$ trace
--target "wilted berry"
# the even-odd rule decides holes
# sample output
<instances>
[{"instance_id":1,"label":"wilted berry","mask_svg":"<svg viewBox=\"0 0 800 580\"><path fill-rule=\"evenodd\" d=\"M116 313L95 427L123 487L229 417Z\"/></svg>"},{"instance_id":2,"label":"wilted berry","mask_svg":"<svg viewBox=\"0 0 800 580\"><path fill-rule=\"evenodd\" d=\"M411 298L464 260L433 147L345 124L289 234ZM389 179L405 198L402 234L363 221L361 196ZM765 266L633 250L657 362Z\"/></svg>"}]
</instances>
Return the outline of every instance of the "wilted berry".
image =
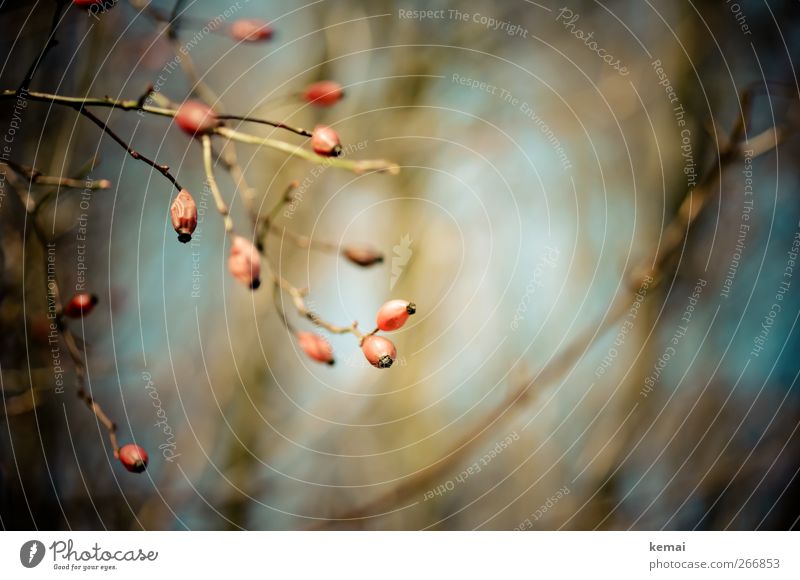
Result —
<instances>
[{"instance_id":1,"label":"wilted berry","mask_svg":"<svg viewBox=\"0 0 800 580\"><path fill-rule=\"evenodd\" d=\"M368 245L351 245L346 247L342 250L342 254L351 262L362 267L368 267L383 261L383 254L372 247Z\"/></svg>"},{"instance_id":2,"label":"wilted berry","mask_svg":"<svg viewBox=\"0 0 800 580\"><path fill-rule=\"evenodd\" d=\"M194 100L189 100L180 105L175 117L175 122L183 131L192 136L207 133L214 129L219 123L216 115L212 109L200 101Z\"/></svg>"},{"instance_id":3,"label":"wilted berry","mask_svg":"<svg viewBox=\"0 0 800 580\"><path fill-rule=\"evenodd\" d=\"M192 233L195 231L198 221L198 213L196 204L192 196L186 189L182 189L171 205L170 211L172 224L175 230L178 234L178 240L183 243L190 242Z\"/></svg>"},{"instance_id":4,"label":"wilted berry","mask_svg":"<svg viewBox=\"0 0 800 580\"><path fill-rule=\"evenodd\" d=\"M298 342L300 346L309 357L314 360L331 365L333 365L334 361L332 348L328 341L323 337L315 333L302 331L297 333Z\"/></svg>"},{"instance_id":5,"label":"wilted berry","mask_svg":"<svg viewBox=\"0 0 800 580\"><path fill-rule=\"evenodd\" d=\"M378 368L389 368L397 357L396 348L392 342L382 336L370 335L365 338L361 346L363 352L369 363Z\"/></svg>"},{"instance_id":6,"label":"wilted berry","mask_svg":"<svg viewBox=\"0 0 800 580\"><path fill-rule=\"evenodd\" d=\"M270 24L264 20L253 18L243 18L235 21L230 25L229 33L235 40L249 42L256 42L269 40L273 34L273 30Z\"/></svg>"},{"instance_id":7,"label":"wilted berry","mask_svg":"<svg viewBox=\"0 0 800 580\"><path fill-rule=\"evenodd\" d=\"M339 83L328 80L324 80L310 84L306 89L303 96L306 101L318 106L330 106L336 103L342 99L344 95L344 91Z\"/></svg>"},{"instance_id":8,"label":"wilted berry","mask_svg":"<svg viewBox=\"0 0 800 580\"><path fill-rule=\"evenodd\" d=\"M392 331L401 328L406 322L409 316L414 314L416 310L415 304L404 300L392 300L385 303L379 310L377 314L377 325L380 330L387 331Z\"/></svg>"},{"instance_id":9,"label":"wilted berry","mask_svg":"<svg viewBox=\"0 0 800 580\"><path fill-rule=\"evenodd\" d=\"M64 315L71 318L79 318L87 315L93 310L94 306L98 303L98 299L96 295L87 293L77 293L64 305L63 312Z\"/></svg>"},{"instance_id":10,"label":"wilted berry","mask_svg":"<svg viewBox=\"0 0 800 580\"><path fill-rule=\"evenodd\" d=\"M118 456L119 460L128 471L138 473L145 471L148 463L148 455L142 447L134 444L126 444L119 449Z\"/></svg>"},{"instance_id":11,"label":"wilted berry","mask_svg":"<svg viewBox=\"0 0 800 580\"><path fill-rule=\"evenodd\" d=\"M342 151L341 144L337 133L331 128L327 126L319 125L314 130L312 134L311 143L313 149L318 155L335 157L340 155Z\"/></svg>"},{"instance_id":12,"label":"wilted berry","mask_svg":"<svg viewBox=\"0 0 800 580\"><path fill-rule=\"evenodd\" d=\"M228 261L228 269L232 276L238 281L252 289L257 289L260 285L260 254L253 244L243 237L236 235L233 240Z\"/></svg>"}]
</instances>

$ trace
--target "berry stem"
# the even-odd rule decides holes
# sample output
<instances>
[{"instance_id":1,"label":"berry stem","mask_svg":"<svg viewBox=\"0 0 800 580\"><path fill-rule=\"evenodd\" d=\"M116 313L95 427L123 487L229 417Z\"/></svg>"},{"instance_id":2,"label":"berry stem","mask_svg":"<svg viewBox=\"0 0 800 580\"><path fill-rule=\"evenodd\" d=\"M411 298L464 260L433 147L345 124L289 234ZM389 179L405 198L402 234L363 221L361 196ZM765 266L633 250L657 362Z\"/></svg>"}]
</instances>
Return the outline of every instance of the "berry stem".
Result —
<instances>
[{"instance_id":1,"label":"berry stem","mask_svg":"<svg viewBox=\"0 0 800 580\"><path fill-rule=\"evenodd\" d=\"M208 135L202 135L202 142L204 167L208 183L215 201L216 207L221 216L223 217L226 235L232 236L234 231L232 219L229 212L229 208L224 199L220 190L214 174L213 166L211 140Z\"/></svg>"}]
</instances>

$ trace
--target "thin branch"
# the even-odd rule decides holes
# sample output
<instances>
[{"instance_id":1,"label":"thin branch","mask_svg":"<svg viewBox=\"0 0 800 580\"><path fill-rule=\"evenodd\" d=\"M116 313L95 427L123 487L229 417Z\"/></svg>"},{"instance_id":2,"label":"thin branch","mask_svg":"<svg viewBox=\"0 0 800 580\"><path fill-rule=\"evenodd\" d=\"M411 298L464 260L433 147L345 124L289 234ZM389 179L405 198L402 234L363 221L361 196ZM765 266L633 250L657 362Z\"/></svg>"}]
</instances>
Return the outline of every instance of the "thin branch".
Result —
<instances>
[{"instance_id":1,"label":"thin branch","mask_svg":"<svg viewBox=\"0 0 800 580\"><path fill-rule=\"evenodd\" d=\"M32 184L54 186L77 189L103 190L108 189L112 186L111 182L107 179L93 180L88 179L84 180L57 176L44 175L41 171L29 166L23 165L7 160L0 163L6 165L22 177Z\"/></svg>"},{"instance_id":2,"label":"thin branch","mask_svg":"<svg viewBox=\"0 0 800 580\"><path fill-rule=\"evenodd\" d=\"M384 160L362 160L354 161L339 157L325 157L303 148L279 140L242 133L226 127L218 127L214 132L230 140L279 150L291 156L302 158L316 164L348 170L360 175L375 172L380 173L384 172L394 175L399 174L400 167L395 163Z\"/></svg>"},{"instance_id":3,"label":"thin branch","mask_svg":"<svg viewBox=\"0 0 800 580\"><path fill-rule=\"evenodd\" d=\"M208 183L215 201L216 207L218 211L223 218L226 234L233 235L233 224L232 219L229 213L229 208L224 199L220 190L214 174L213 165L211 140L207 134L202 136L203 155L204 167Z\"/></svg>"},{"instance_id":4,"label":"thin branch","mask_svg":"<svg viewBox=\"0 0 800 580\"><path fill-rule=\"evenodd\" d=\"M294 127L285 123L263 119L240 115L225 114L221 114L216 117L221 120L236 120L240 121L266 125L281 129L283 129L304 137L312 137L312 132L302 128Z\"/></svg>"},{"instance_id":5,"label":"thin branch","mask_svg":"<svg viewBox=\"0 0 800 580\"><path fill-rule=\"evenodd\" d=\"M29 68L22 82L16 92L17 95L26 94L38 68L45 58L48 52L58 44L55 35L57 29L64 11L70 4L69 0L56 0L56 8L52 18L49 32L45 44Z\"/></svg>"}]
</instances>

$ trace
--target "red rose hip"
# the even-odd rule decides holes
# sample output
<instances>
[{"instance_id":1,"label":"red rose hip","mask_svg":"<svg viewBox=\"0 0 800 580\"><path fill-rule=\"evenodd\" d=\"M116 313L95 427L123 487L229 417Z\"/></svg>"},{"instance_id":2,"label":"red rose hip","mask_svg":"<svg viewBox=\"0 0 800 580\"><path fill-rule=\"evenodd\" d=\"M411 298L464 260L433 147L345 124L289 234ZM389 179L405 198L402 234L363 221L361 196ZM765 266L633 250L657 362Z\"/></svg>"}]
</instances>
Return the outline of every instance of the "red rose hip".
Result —
<instances>
[{"instance_id":1,"label":"red rose hip","mask_svg":"<svg viewBox=\"0 0 800 580\"><path fill-rule=\"evenodd\" d=\"M198 213L196 204L192 196L186 189L182 189L173 202L170 209L171 219L173 227L178 234L178 240L183 243L189 242L198 222Z\"/></svg>"},{"instance_id":2,"label":"red rose hip","mask_svg":"<svg viewBox=\"0 0 800 580\"><path fill-rule=\"evenodd\" d=\"M236 40L244 42L257 42L269 40L273 34L273 30L270 24L263 20L255 18L244 18L236 20L232 23L229 29L230 35Z\"/></svg>"},{"instance_id":3,"label":"red rose hip","mask_svg":"<svg viewBox=\"0 0 800 580\"><path fill-rule=\"evenodd\" d=\"M126 444L119 449L118 453L118 457L120 461L127 470L131 472L138 473L145 471L148 463L148 455L142 447L134 444Z\"/></svg>"},{"instance_id":4,"label":"red rose hip","mask_svg":"<svg viewBox=\"0 0 800 580\"><path fill-rule=\"evenodd\" d=\"M369 363L378 368L389 368L397 357L396 348L392 342L383 337L375 335L370 335L363 340L362 345L362 350Z\"/></svg>"},{"instance_id":5,"label":"red rose hip","mask_svg":"<svg viewBox=\"0 0 800 580\"><path fill-rule=\"evenodd\" d=\"M342 151L341 144L337 133L330 127L319 125L314 130L312 134L311 143L313 150L319 155L331 157L336 157L340 155Z\"/></svg>"},{"instance_id":6,"label":"red rose hip","mask_svg":"<svg viewBox=\"0 0 800 580\"><path fill-rule=\"evenodd\" d=\"M333 366L334 362L332 347L325 338L315 333L302 331L297 333L298 342L300 346L310 358L319 362Z\"/></svg>"},{"instance_id":7,"label":"red rose hip","mask_svg":"<svg viewBox=\"0 0 800 580\"><path fill-rule=\"evenodd\" d=\"M377 316L377 325L380 330L387 331L392 331L401 328L406 322L409 316L414 314L416 310L415 304L404 300L392 300L385 303L379 310Z\"/></svg>"},{"instance_id":8,"label":"red rose hip","mask_svg":"<svg viewBox=\"0 0 800 580\"><path fill-rule=\"evenodd\" d=\"M346 247L342 251L342 255L346 257L347 260L359 266L368 267L383 261L383 254L369 245L351 245Z\"/></svg>"},{"instance_id":9,"label":"red rose hip","mask_svg":"<svg viewBox=\"0 0 800 580\"><path fill-rule=\"evenodd\" d=\"M98 303L98 299L96 295L87 293L78 293L73 296L65 306L64 304L63 313L64 315L70 318L80 318L87 315L93 310L94 306Z\"/></svg>"},{"instance_id":10,"label":"red rose hip","mask_svg":"<svg viewBox=\"0 0 800 580\"><path fill-rule=\"evenodd\" d=\"M186 133L193 136L208 133L218 126L219 122L216 115L212 109L200 101L193 100L189 100L180 105L175 116L175 122Z\"/></svg>"},{"instance_id":11,"label":"red rose hip","mask_svg":"<svg viewBox=\"0 0 800 580\"><path fill-rule=\"evenodd\" d=\"M304 99L314 105L325 107L333 105L343 98L344 92L340 84L334 81L324 80L313 83L307 87L303 95Z\"/></svg>"},{"instance_id":12,"label":"red rose hip","mask_svg":"<svg viewBox=\"0 0 800 580\"><path fill-rule=\"evenodd\" d=\"M228 260L228 267L229 271L234 278L249 288L256 289L260 286L260 254L253 244L243 237L238 235L234 237Z\"/></svg>"}]
</instances>

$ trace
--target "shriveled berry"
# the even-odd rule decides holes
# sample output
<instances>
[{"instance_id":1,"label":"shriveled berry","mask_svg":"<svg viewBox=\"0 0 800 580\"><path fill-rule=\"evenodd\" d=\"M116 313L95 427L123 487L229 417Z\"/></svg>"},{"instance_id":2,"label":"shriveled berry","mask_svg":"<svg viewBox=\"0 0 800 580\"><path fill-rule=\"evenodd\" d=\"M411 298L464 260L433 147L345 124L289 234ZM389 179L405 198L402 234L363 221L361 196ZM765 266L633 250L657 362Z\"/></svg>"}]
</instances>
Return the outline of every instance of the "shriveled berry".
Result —
<instances>
[{"instance_id":1,"label":"shriveled berry","mask_svg":"<svg viewBox=\"0 0 800 580\"><path fill-rule=\"evenodd\" d=\"M368 245L351 245L346 247L342 250L342 254L351 262L362 267L368 267L383 261L383 254L372 247Z\"/></svg>"},{"instance_id":2,"label":"shriveled berry","mask_svg":"<svg viewBox=\"0 0 800 580\"><path fill-rule=\"evenodd\" d=\"M233 240L228 260L228 267L229 271L234 278L249 288L256 289L260 286L260 254L253 244L248 240L241 236L236 235Z\"/></svg>"},{"instance_id":3,"label":"shriveled berry","mask_svg":"<svg viewBox=\"0 0 800 580\"><path fill-rule=\"evenodd\" d=\"M377 326L380 330L387 331L392 331L401 328L406 322L409 316L414 314L416 310L415 304L404 300L392 300L385 303L379 310L377 314Z\"/></svg>"},{"instance_id":4,"label":"shriveled berry","mask_svg":"<svg viewBox=\"0 0 800 580\"><path fill-rule=\"evenodd\" d=\"M313 150L318 154L324 156L336 157L340 155L342 151L340 140L338 135L331 127L320 125L314 128L312 135L311 142Z\"/></svg>"},{"instance_id":5,"label":"shriveled berry","mask_svg":"<svg viewBox=\"0 0 800 580\"><path fill-rule=\"evenodd\" d=\"M306 89L303 96L305 100L317 106L327 107L336 103L344 97L344 91L339 83L328 80L324 80L310 84Z\"/></svg>"},{"instance_id":6,"label":"shriveled berry","mask_svg":"<svg viewBox=\"0 0 800 580\"><path fill-rule=\"evenodd\" d=\"M300 346L311 359L330 365L334 365L333 351L331 346L325 338L315 333L309 332L301 331L296 334Z\"/></svg>"},{"instance_id":7,"label":"shriveled berry","mask_svg":"<svg viewBox=\"0 0 800 580\"><path fill-rule=\"evenodd\" d=\"M144 472L148 464L148 455L142 447L134 444L126 444L119 449L118 456L119 460L128 471L138 473Z\"/></svg>"},{"instance_id":8,"label":"shriveled berry","mask_svg":"<svg viewBox=\"0 0 800 580\"><path fill-rule=\"evenodd\" d=\"M389 368L397 357L396 348L392 342L382 336L370 335L364 339L361 346L366 359L374 366L378 368Z\"/></svg>"},{"instance_id":9,"label":"shriveled berry","mask_svg":"<svg viewBox=\"0 0 800 580\"><path fill-rule=\"evenodd\" d=\"M229 29L229 33L235 40L247 42L257 42L269 40L273 35L273 29L269 23L263 20L255 18L244 18L236 20L232 23Z\"/></svg>"},{"instance_id":10,"label":"shriveled berry","mask_svg":"<svg viewBox=\"0 0 800 580\"><path fill-rule=\"evenodd\" d=\"M171 205L170 211L172 224L175 230L178 234L178 240L183 243L189 242L198 222L198 211L195 201L187 189L182 189Z\"/></svg>"},{"instance_id":11,"label":"shriveled berry","mask_svg":"<svg viewBox=\"0 0 800 580\"><path fill-rule=\"evenodd\" d=\"M175 117L175 122L183 131L192 136L204 134L209 132L218 126L219 122L216 115L212 109L200 101L194 100L189 100L180 105Z\"/></svg>"},{"instance_id":12,"label":"shriveled berry","mask_svg":"<svg viewBox=\"0 0 800 580\"><path fill-rule=\"evenodd\" d=\"M77 293L64 305L63 312L64 315L71 318L80 318L87 315L93 310L94 306L98 303L98 299L96 295L88 293Z\"/></svg>"}]
</instances>

